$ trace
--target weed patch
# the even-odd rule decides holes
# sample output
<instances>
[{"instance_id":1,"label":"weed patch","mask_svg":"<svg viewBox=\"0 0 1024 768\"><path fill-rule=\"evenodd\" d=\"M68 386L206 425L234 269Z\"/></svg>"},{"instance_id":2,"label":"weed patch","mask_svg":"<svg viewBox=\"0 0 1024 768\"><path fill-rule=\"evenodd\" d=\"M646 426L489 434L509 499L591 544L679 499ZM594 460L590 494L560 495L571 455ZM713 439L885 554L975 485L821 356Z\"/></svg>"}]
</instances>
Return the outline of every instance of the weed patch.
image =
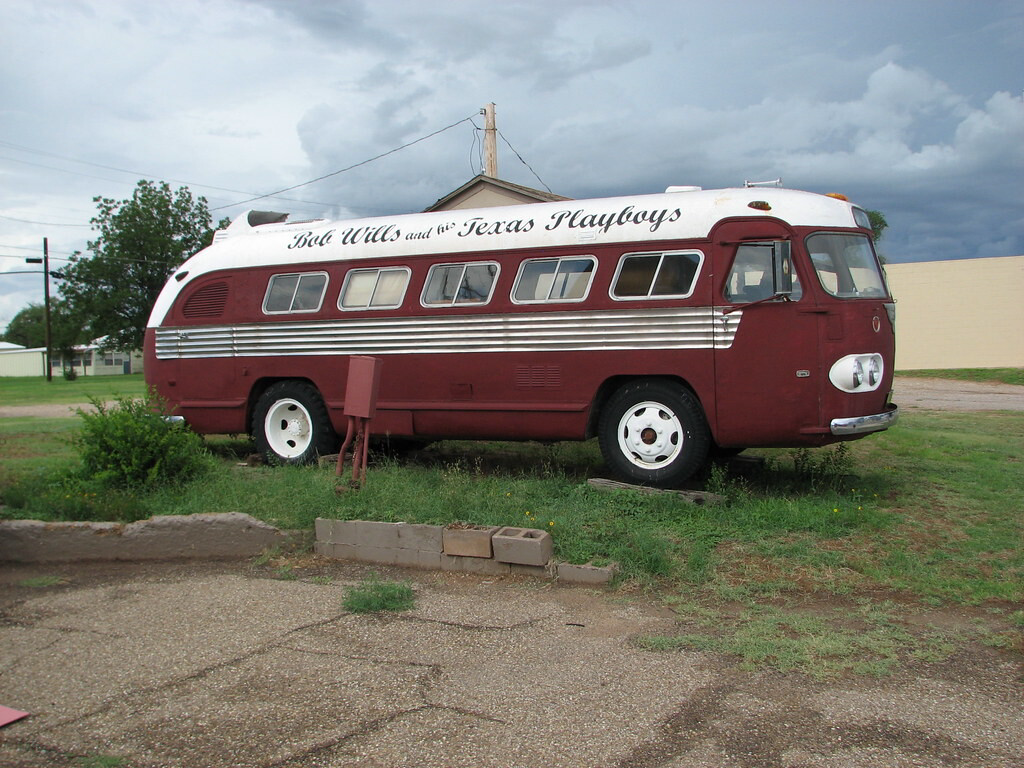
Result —
<instances>
[{"instance_id":1,"label":"weed patch","mask_svg":"<svg viewBox=\"0 0 1024 768\"><path fill-rule=\"evenodd\" d=\"M411 610L415 604L415 594L409 582L385 582L375 574L357 586L349 588L343 602L343 607L353 613L400 612Z\"/></svg>"}]
</instances>

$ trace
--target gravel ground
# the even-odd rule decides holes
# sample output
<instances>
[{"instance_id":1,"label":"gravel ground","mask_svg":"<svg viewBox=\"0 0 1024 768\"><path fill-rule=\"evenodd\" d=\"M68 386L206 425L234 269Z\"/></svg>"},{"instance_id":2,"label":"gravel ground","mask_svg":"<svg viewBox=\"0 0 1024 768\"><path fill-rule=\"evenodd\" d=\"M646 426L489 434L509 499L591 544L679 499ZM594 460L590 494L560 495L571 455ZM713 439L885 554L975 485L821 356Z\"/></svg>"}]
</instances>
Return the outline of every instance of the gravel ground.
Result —
<instances>
[{"instance_id":1,"label":"gravel ground","mask_svg":"<svg viewBox=\"0 0 1024 768\"><path fill-rule=\"evenodd\" d=\"M417 594L417 607L407 614L352 615L341 608L346 587L367 578L367 567L309 557L287 581L246 563L103 563L5 567L0 573L0 702L32 714L0 730L0 764L10 768L80 768L104 757L121 757L123 768L503 767L532 768L869 768L931 767L1020 768L1024 765L1024 709L1020 655L978 645L937 664L912 663L897 675L816 681L803 675L740 671L732 658L693 651L651 652L635 645L637 635L672 633L676 624L666 608L645 598L521 580L381 569L385 578L410 579ZM50 587L28 586L40 575L62 580Z\"/></svg>"}]
</instances>

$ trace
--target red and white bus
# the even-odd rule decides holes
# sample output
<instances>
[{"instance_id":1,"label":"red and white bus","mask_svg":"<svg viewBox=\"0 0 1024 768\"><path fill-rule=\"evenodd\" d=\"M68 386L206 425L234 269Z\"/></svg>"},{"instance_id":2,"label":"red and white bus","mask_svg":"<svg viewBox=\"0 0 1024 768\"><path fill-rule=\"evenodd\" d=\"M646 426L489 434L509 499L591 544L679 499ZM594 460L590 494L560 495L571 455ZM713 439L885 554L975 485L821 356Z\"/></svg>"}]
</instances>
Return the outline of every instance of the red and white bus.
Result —
<instances>
[{"instance_id":1,"label":"red and white bus","mask_svg":"<svg viewBox=\"0 0 1024 768\"><path fill-rule=\"evenodd\" d=\"M146 381L199 433L251 433L261 451L275 462L303 463L335 450L346 425L344 391L350 356L369 355L383 360L373 434L420 439L582 440L597 436L608 467L627 481L668 487L686 479L715 451L727 453L750 447L820 446L886 429L896 422L897 408L890 401L894 354L894 306L874 251L867 213L839 197L777 188L705 189L676 186L661 194L403 215L347 221L288 221L285 214L255 212L242 215L174 273L156 301L145 336Z\"/></svg>"}]
</instances>

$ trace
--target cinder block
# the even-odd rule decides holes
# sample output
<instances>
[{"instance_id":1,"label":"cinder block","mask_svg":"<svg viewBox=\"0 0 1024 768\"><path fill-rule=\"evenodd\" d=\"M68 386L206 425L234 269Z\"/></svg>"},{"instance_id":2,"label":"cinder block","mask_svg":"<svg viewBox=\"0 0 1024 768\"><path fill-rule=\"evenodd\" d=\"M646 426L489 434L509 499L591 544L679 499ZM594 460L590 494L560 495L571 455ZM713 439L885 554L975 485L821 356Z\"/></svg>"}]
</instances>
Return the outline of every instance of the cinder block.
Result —
<instances>
[{"instance_id":1,"label":"cinder block","mask_svg":"<svg viewBox=\"0 0 1024 768\"><path fill-rule=\"evenodd\" d=\"M399 531L405 523L397 523L357 520L352 522L353 539L349 543L362 546L381 548L399 548Z\"/></svg>"},{"instance_id":2,"label":"cinder block","mask_svg":"<svg viewBox=\"0 0 1024 768\"><path fill-rule=\"evenodd\" d=\"M316 540L332 543L344 543L348 544L355 543L359 540L361 530L360 521L325 519L319 517L315 522Z\"/></svg>"},{"instance_id":3,"label":"cinder block","mask_svg":"<svg viewBox=\"0 0 1024 768\"><path fill-rule=\"evenodd\" d=\"M329 558L375 564L403 567L431 569L440 570L442 553L411 549L371 547L341 543L315 542L315 553Z\"/></svg>"},{"instance_id":4,"label":"cinder block","mask_svg":"<svg viewBox=\"0 0 1024 768\"><path fill-rule=\"evenodd\" d=\"M448 526L443 529L443 551L445 555L478 558L491 558L493 553L491 540L493 535L500 529L496 526L464 525L466 526Z\"/></svg>"},{"instance_id":5,"label":"cinder block","mask_svg":"<svg viewBox=\"0 0 1024 768\"><path fill-rule=\"evenodd\" d=\"M510 565L491 559L472 557L451 556L443 554L440 557L440 569L447 571L471 573L482 575L505 576L510 575Z\"/></svg>"},{"instance_id":6,"label":"cinder block","mask_svg":"<svg viewBox=\"0 0 1024 768\"><path fill-rule=\"evenodd\" d=\"M550 563L543 566L525 565L513 563L509 565L511 575L516 576L526 576L536 578L548 579L553 578L554 574Z\"/></svg>"},{"instance_id":7,"label":"cinder block","mask_svg":"<svg viewBox=\"0 0 1024 768\"><path fill-rule=\"evenodd\" d=\"M404 567L440 570L440 562L442 555L441 551L429 551L414 549L399 549L395 551L393 563L395 565Z\"/></svg>"},{"instance_id":8,"label":"cinder block","mask_svg":"<svg viewBox=\"0 0 1024 768\"><path fill-rule=\"evenodd\" d=\"M558 563L556 567L557 579L561 582L591 585L604 585L609 583L614 577L618 569L613 565L602 567L586 564L581 565L565 563Z\"/></svg>"},{"instance_id":9,"label":"cinder block","mask_svg":"<svg viewBox=\"0 0 1024 768\"><path fill-rule=\"evenodd\" d=\"M525 565L542 566L547 564L553 553L553 542L548 532L535 529L527 529L511 527L504 527L492 536L494 559L501 562L514 563Z\"/></svg>"},{"instance_id":10,"label":"cinder block","mask_svg":"<svg viewBox=\"0 0 1024 768\"><path fill-rule=\"evenodd\" d=\"M398 548L418 550L429 552L438 553L442 552L442 527L433 525L415 524L404 523L399 525L398 532Z\"/></svg>"},{"instance_id":11,"label":"cinder block","mask_svg":"<svg viewBox=\"0 0 1024 768\"><path fill-rule=\"evenodd\" d=\"M342 521L320 518L315 519L315 538L317 542L332 542L336 541L335 534L336 525Z\"/></svg>"}]
</instances>

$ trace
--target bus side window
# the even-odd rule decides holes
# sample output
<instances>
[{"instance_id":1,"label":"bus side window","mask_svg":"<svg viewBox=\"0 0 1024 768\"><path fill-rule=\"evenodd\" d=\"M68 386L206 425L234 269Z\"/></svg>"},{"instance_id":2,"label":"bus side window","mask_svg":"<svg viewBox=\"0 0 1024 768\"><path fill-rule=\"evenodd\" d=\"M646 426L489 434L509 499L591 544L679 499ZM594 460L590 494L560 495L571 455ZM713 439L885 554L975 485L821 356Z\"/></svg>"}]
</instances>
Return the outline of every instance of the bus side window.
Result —
<instances>
[{"instance_id":1,"label":"bus side window","mask_svg":"<svg viewBox=\"0 0 1024 768\"><path fill-rule=\"evenodd\" d=\"M291 274L273 275L270 280L263 304L263 313L270 314L308 312L315 312L319 310L325 293L328 280L327 273L305 273L303 274Z\"/></svg>"},{"instance_id":2,"label":"bus side window","mask_svg":"<svg viewBox=\"0 0 1024 768\"><path fill-rule=\"evenodd\" d=\"M490 300L499 269L497 263L468 263L466 264L455 264L433 265L430 269L424 287L421 302L424 306L449 306L467 304L487 304Z\"/></svg>"},{"instance_id":3,"label":"bus side window","mask_svg":"<svg viewBox=\"0 0 1024 768\"><path fill-rule=\"evenodd\" d=\"M596 266L596 260L590 256L584 257L571 257L536 259L527 260L522 263L512 293L513 302L520 303L580 302L587 297Z\"/></svg>"},{"instance_id":4,"label":"bus side window","mask_svg":"<svg viewBox=\"0 0 1024 768\"><path fill-rule=\"evenodd\" d=\"M671 298L684 298L691 295L704 255L699 251L682 252L625 254L620 261L616 275L613 279L611 294L614 299Z\"/></svg>"},{"instance_id":5,"label":"bus side window","mask_svg":"<svg viewBox=\"0 0 1024 768\"><path fill-rule=\"evenodd\" d=\"M774 246L770 243L747 243L739 246L725 285L725 298L732 303L749 303L771 298L774 294L773 269ZM803 295L797 276L794 271L792 292L788 297L795 302Z\"/></svg>"},{"instance_id":6,"label":"bus side window","mask_svg":"<svg viewBox=\"0 0 1024 768\"><path fill-rule=\"evenodd\" d=\"M341 290L338 301L339 309L345 310L398 308L402 304L411 273L407 267L386 268L354 269L348 272Z\"/></svg>"}]
</instances>

